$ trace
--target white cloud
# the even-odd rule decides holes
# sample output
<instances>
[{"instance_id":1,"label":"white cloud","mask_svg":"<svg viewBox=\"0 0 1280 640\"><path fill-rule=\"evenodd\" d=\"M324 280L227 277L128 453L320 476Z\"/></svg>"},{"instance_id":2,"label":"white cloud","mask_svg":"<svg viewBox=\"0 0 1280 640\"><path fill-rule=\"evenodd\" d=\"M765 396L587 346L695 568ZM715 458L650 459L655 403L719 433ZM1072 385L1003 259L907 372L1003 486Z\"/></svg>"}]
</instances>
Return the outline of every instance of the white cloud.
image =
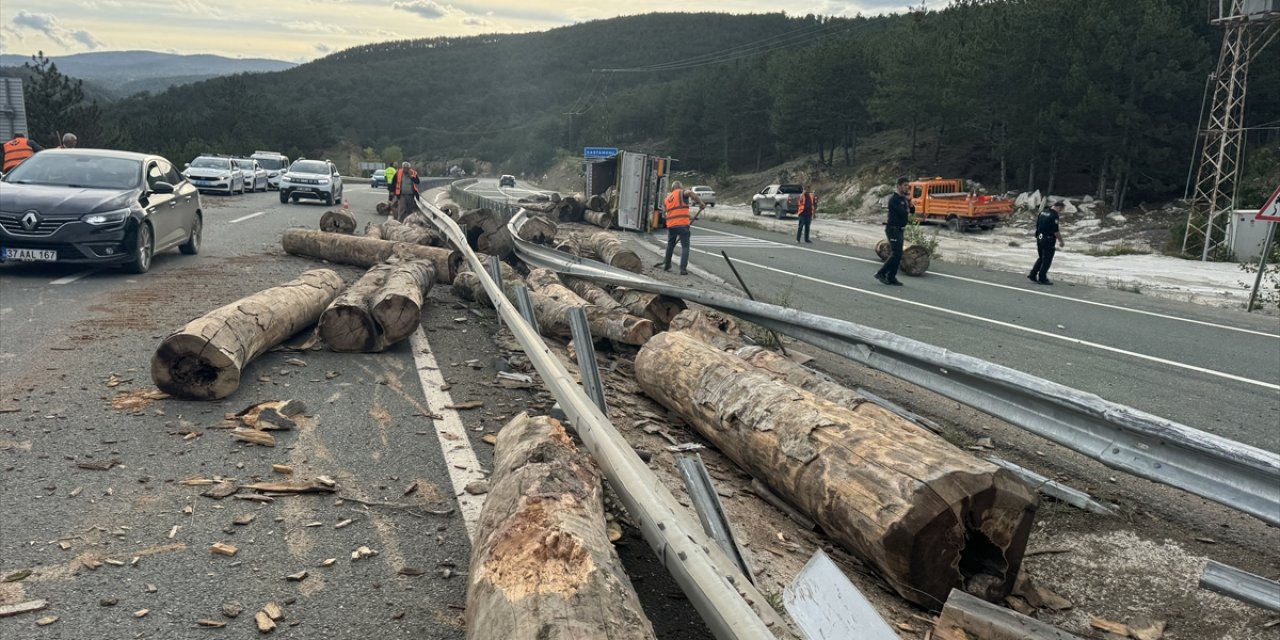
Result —
<instances>
[{"instance_id":1,"label":"white cloud","mask_svg":"<svg viewBox=\"0 0 1280 640\"><path fill-rule=\"evenodd\" d=\"M332 53L334 49L330 46L324 43L315 43L313 46L314 50L318 52L322 56Z\"/></svg>"},{"instance_id":2,"label":"white cloud","mask_svg":"<svg viewBox=\"0 0 1280 640\"><path fill-rule=\"evenodd\" d=\"M18 12L13 19L13 32L21 33L25 30L33 31L41 34L58 45L67 48L72 47L77 43L88 49L98 49L105 45L87 30L71 30L63 27L55 16L47 14L34 13L23 10Z\"/></svg>"},{"instance_id":3,"label":"white cloud","mask_svg":"<svg viewBox=\"0 0 1280 640\"><path fill-rule=\"evenodd\" d=\"M485 27L492 26L493 23L483 18L472 16L464 18L461 22L462 24L468 26L474 26Z\"/></svg>"},{"instance_id":4,"label":"white cloud","mask_svg":"<svg viewBox=\"0 0 1280 640\"><path fill-rule=\"evenodd\" d=\"M329 23L310 21L311 22L297 21L281 23L281 26L290 31L338 34L346 34L347 30L337 25Z\"/></svg>"},{"instance_id":5,"label":"white cloud","mask_svg":"<svg viewBox=\"0 0 1280 640\"><path fill-rule=\"evenodd\" d=\"M406 11L417 14L428 19L436 19L445 17L455 12L452 6L445 5L443 6L432 0L411 0L408 2L393 2L392 7L394 9Z\"/></svg>"}]
</instances>

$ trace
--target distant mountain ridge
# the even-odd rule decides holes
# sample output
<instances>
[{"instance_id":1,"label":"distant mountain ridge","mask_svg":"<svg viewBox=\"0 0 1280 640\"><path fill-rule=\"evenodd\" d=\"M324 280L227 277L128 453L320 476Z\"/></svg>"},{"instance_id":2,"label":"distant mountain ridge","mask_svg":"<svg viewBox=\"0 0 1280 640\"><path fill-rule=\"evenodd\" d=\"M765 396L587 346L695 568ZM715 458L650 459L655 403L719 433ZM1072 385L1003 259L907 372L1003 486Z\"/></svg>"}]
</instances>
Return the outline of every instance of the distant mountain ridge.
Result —
<instances>
[{"instance_id":1,"label":"distant mountain ridge","mask_svg":"<svg viewBox=\"0 0 1280 640\"><path fill-rule=\"evenodd\" d=\"M209 54L195 54L185 55L137 50L94 52L48 57L62 73L102 87L108 87L116 97L124 97L144 90L161 91L173 85L189 83L213 77L249 72L271 72L287 70L298 65L289 62L257 58L233 58ZM13 55L0 55L0 66L19 66L31 60L30 56Z\"/></svg>"}]
</instances>

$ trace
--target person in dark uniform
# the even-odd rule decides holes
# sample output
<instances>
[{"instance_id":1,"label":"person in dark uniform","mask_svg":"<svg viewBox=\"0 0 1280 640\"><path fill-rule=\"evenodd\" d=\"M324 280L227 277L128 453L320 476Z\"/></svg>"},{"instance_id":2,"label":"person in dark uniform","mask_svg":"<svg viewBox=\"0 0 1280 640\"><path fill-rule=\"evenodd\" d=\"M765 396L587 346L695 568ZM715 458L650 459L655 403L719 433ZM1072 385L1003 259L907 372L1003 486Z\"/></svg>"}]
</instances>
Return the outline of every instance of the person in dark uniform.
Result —
<instances>
[{"instance_id":1,"label":"person in dark uniform","mask_svg":"<svg viewBox=\"0 0 1280 640\"><path fill-rule=\"evenodd\" d=\"M875 274L875 278L884 284L898 286L904 285L896 277L903 253L904 236L905 228L909 222L909 215L914 213L914 207L907 195L909 191L909 180L906 176L897 179L896 192L890 196L888 203L888 214L885 232L891 251L890 257Z\"/></svg>"},{"instance_id":2,"label":"person in dark uniform","mask_svg":"<svg viewBox=\"0 0 1280 640\"><path fill-rule=\"evenodd\" d=\"M1058 247L1064 246L1064 239L1059 226L1059 217L1065 206L1064 201L1058 200L1039 214L1036 223L1036 242L1038 258L1027 278L1032 281L1042 285L1053 285L1047 276L1056 251L1055 243Z\"/></svg>"}]
</instances>

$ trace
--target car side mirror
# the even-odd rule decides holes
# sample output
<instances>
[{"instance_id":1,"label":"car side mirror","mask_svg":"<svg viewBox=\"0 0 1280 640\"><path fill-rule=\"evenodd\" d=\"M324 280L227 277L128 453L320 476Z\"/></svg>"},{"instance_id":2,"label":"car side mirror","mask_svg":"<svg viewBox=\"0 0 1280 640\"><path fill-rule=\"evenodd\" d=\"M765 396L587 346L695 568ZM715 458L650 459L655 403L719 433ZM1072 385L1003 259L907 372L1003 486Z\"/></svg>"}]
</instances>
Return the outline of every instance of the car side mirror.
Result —
<instances>
[{"instance_id":1,"label":"car side mirror","mask_svg":"<svg viewBox=\"0 0 1280 640\"><path fill-rule=\"evenodd\" d=\"M153 184L151 188L151 192L157 194L172 194L175 190L175 186L168 182L160 181Z\"/></svg>"},{"instance_id":2,"label":"car side mirror","mask_svg":"<svg viewBox=\"0 0 1280 640\"><path fill-rule=\"evenodd\" d=\"M191 166L189 162L185 162L183 167L190 168L190 165Z\"/></svg>"}]
</instances>

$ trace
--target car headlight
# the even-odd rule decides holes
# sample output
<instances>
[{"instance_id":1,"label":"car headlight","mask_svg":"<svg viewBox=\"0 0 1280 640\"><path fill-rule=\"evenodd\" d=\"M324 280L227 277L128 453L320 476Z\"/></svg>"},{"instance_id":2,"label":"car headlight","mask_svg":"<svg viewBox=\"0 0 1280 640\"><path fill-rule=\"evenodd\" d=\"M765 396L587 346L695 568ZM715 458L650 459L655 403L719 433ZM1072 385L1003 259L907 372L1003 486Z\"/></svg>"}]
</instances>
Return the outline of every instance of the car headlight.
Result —
<instances>
[{"instance_id":1,"label":"car headlight","mask_svg":"<svg viewBox=\"0 0 1280 640\"><path fill-rule=\"evenodd\" d=\"M329 184L330 180L327 178L321 178L319 179L318 180L318 184L325 185Z\"/></svg>"},{"instance_id":2,"label":"car headlight","mask_svg":"<svg viewBox=\"0 0 1280 640\"><path fill-rule=\"evenodd\" d=\"M120 210L89 214L82 216L81 221L93 225L108 225L122 222L127 219L130 213L130 209L122 209Z\"/></svg>"},{"instance_id":3,"label":"car headlight","mask_svg":"<svg viewBox=\"0 0 1280 640\"><path fill-rule=\"evenodd\" d=\"M286 182L290 181L290 176L286 174L282 174L280 177L280 181L282 182Z\"/></svg>"}]
</instances>

